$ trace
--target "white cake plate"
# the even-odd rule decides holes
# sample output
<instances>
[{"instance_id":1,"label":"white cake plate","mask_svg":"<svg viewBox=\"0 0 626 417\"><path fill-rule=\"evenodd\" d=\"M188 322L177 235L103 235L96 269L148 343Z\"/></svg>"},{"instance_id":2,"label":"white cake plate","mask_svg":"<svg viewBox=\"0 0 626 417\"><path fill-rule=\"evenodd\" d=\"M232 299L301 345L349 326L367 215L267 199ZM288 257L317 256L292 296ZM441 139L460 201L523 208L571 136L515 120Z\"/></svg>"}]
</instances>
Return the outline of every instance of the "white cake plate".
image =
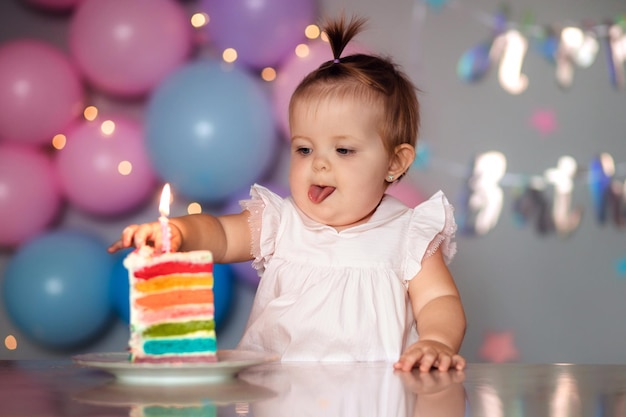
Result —
<instances>
[{"instance_id":1,"label":"white cake plate","mask_svg":"<svg viewBox=\"0 0 626 417\"><path fill-rule=\"evenodd\" d=\"M238 373L248 368L277 360L277 356L271 356L262 353L236 350L217 350L217 362L209 363L156 364L150 363L134 363L129 361L129 354L125 352L93 353L77 355L73 357L74 362L81 366L102 370L115 376L120 383L140 385L173 385L196 384L223 382L235 378Z\"/></svg>"}]
</instances>

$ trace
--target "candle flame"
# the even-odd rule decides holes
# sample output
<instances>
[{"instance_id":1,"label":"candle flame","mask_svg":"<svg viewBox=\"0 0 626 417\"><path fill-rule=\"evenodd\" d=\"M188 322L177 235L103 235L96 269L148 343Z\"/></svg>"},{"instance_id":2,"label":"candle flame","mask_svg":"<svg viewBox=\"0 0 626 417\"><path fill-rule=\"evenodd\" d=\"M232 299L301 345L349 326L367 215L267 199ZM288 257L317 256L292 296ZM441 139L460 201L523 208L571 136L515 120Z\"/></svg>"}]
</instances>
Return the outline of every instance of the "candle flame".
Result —
<instances>
[{"instance_id":1,"label":"candle flame","mask_svg":"<svg viewBox=\"0 0 626 417\"><path fill-rule=\"evenodd\" d=\"M170 210L170 200L171 196L170 187L169 183L166 183L162 191L159 207L159 212L160 210L161 215L166 217L169 216Z\"/></svg>"}]
</instances>

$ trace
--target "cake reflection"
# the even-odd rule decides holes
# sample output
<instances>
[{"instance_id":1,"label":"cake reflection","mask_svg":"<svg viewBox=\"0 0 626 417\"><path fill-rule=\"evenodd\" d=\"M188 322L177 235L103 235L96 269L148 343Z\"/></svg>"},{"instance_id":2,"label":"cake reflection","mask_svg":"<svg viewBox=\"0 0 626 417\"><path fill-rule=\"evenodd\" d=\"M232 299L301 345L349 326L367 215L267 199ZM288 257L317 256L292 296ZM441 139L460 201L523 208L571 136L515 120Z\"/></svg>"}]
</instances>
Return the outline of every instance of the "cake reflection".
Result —
<instances>
[{"instance_id":1,"label":"cake reflection","mask_svg":"<svg viewBox=\"0 0 626 417\"><path fill-rule=\"evenodd\" d=\"M153 417L157 416L180 417L192 416L197 417L211 417L224 414L231 414L232 409L277 395L270 389L236 378L231 380L219 383L174 386L170 385L158 385L148 386L111 383L84 391L73 397L77 401L95 406L122 407L128 408L128 417Z\"/></svg>"}]
</instances>

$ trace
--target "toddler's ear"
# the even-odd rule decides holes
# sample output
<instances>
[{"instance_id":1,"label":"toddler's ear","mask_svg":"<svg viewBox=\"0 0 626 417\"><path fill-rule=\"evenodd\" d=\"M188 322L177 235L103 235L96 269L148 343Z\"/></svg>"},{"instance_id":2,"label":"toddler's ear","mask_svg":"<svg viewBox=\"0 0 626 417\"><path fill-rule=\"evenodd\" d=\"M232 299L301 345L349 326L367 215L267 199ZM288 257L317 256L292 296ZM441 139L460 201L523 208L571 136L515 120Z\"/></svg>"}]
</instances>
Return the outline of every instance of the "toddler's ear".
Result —
<instances>
[{"instance_id":1,"label":"toddler's ear","mask_svg":"<svg viewBox=\"0 0 626 417\"><path fill-rule=\"evenodd\" d=\"M401 176L406 172L414 160L416 155L415 148L411 145L407 143L396 146L394 153L390 161L388 173L388 176L398 179Z\"/></svg>"}]
</instances>

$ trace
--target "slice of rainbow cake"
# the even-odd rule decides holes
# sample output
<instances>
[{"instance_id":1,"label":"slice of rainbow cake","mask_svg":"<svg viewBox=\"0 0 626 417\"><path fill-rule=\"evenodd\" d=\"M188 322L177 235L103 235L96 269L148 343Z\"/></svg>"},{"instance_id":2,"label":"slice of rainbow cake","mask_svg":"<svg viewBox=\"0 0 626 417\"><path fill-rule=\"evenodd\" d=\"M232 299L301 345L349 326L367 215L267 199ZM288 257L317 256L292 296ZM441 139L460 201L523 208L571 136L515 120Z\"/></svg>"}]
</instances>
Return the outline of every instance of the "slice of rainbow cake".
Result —
<instances>
[{"instance_id":1,"label":"slice of rainbow cake","mask_svg":"<svg viewBox=\"0 0 626 417\"><path fill-rule=\"evenodd\" d=\"M130 288L130 334L129 345L132 362L145 363L178 363L217 362L214 312L213 275L213 262L212 253L208 251L174 252L155 254L152 248L144 247L130 253L124 260L124 266L129 270Z\"/></svg>"}]
</instances>

